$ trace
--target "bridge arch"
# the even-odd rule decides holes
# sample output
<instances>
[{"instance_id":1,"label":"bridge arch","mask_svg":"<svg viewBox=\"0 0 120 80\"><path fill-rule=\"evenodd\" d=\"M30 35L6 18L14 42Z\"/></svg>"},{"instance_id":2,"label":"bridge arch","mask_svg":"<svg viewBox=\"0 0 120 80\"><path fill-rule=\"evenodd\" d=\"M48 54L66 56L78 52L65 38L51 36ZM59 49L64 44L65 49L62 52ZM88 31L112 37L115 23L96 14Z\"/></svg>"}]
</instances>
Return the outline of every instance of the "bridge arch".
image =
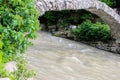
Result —
<instances>
[{"instance_id":1,"label":"bridge arch","mask_svg":"<svg viewBox=\"0 0 120 80\"><path fill-rule=\"evenodd\" d=\"M111 8L104 3L101 2L97 0L35 0L35 5L36 7L40 12L42 16L46 11L50 11L55 10L53 11L68 10L75 10L84 9L91 12L91 13L95 14L101 18L102 19L108 24L109 24L113 37L117 40L116 41L120 43L120 16Z\"/></svg>"}]
</instances>

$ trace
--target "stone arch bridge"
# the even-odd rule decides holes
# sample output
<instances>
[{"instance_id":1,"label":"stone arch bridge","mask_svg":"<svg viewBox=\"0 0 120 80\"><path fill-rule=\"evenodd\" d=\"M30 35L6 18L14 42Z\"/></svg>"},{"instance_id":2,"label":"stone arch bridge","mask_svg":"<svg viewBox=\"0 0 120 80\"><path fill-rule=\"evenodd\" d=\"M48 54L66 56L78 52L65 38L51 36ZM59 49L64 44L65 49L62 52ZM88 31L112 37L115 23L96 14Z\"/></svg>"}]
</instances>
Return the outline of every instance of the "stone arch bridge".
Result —
<instances>
[{"instance_id":1,"label":"stone arch bridge","mask_svg":"<svg viewBox=\"0 0 120 80\"><path fill-rule=\"evenodd\" d=\"M46 11L50 11L55 10L53 11L66 10L75 10L84 9L91 12L91 13L95 14L105 21L106 23L110 25L111 31L113 36L116 40L116 41L120 43L120 16L111 8L104 3L99 1L100 0L35 0L35 5L36 7L40 12L42 16Z\"/></svg>"}]
</instances>

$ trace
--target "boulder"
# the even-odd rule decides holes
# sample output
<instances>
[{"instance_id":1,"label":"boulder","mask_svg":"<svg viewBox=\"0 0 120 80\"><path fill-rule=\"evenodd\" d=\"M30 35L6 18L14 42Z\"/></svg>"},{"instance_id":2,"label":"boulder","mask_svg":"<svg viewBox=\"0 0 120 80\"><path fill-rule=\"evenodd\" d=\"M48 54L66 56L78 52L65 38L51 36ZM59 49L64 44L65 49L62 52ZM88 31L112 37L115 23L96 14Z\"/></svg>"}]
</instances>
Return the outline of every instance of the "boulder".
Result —
<instances>
[{"instance_id":1,"label":"boulder","mask_svg":"<svg viewBox=\"0 0 120 80\"><path fill-rule=\"evenodd\" d=\"M5 64L5 69L9 72L13 72L18 70L17 65L18 64L14 61L12 61Z\"/></svg>"},{"instance_id":2,"label":"boulder","mask_svg":"<svg viewBox=\"0 0 120 80\"><path fill-rule=\"evenodd\" d=\"M72 29L72 30L77 28L77 26L75 25L70 25L69 28Z\"/></svg>"},{"instance_id":3,"label":"boulder","mask_svg":"<svg viewBox=\"0 0 120 80\"><path fill-rule=\"evenodd\" d=\"M0 80L11 80L8 78L0 78Z\"/></svg>"},{"instance_id":4,"label":"boulder","mask_svg":"<svg viewBox=\"0 0 120 80\"><path fill-rule=\"evenodd\" d=\"M26 80L35 80L33 78L29 78Z\"/></svg>"}]
</instances>

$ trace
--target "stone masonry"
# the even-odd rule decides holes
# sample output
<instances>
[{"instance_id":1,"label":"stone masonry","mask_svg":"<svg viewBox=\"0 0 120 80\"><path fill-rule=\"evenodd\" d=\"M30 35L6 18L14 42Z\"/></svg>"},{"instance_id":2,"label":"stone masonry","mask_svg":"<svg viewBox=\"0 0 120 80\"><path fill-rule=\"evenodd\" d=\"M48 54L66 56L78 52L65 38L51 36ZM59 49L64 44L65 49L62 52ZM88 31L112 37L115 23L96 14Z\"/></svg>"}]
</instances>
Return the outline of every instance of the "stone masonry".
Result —
<instances>
[{"instance_id":1,"label":"stone masonry","mask_svg":"<svg viewBox=\"0 0 120 80\"><path fill-rule=\"evenodd\" d=\"M53 11L68 10L75 10L84 9L91 12L91 13L95 14L105 21L106 23L110 25L111 31L113 36L116 40L117 43L120 43L120 16L111 8L104 3L99 1L100 0L35 0L35 5L36 7L40 12L42 16L46 11L50 11L55 10Z\"/></svg>"}]
</instances>

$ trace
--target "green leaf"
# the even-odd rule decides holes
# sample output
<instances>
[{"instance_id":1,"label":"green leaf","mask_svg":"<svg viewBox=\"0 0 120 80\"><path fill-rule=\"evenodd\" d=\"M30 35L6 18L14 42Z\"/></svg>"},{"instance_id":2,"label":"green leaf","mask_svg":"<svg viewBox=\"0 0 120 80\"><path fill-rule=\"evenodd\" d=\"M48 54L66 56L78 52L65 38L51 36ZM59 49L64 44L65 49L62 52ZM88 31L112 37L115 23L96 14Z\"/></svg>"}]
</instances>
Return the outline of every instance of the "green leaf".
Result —
<instances>
[{"instance_id":1,"label":"green leaf","mask_svg":"<svg viewBox=\"0 0 120 80\"><path fill-rule=\"evenodd\" d=\"M2 63L3 52L0 50L0 63Z\"/></svg>"}]
</instances>

